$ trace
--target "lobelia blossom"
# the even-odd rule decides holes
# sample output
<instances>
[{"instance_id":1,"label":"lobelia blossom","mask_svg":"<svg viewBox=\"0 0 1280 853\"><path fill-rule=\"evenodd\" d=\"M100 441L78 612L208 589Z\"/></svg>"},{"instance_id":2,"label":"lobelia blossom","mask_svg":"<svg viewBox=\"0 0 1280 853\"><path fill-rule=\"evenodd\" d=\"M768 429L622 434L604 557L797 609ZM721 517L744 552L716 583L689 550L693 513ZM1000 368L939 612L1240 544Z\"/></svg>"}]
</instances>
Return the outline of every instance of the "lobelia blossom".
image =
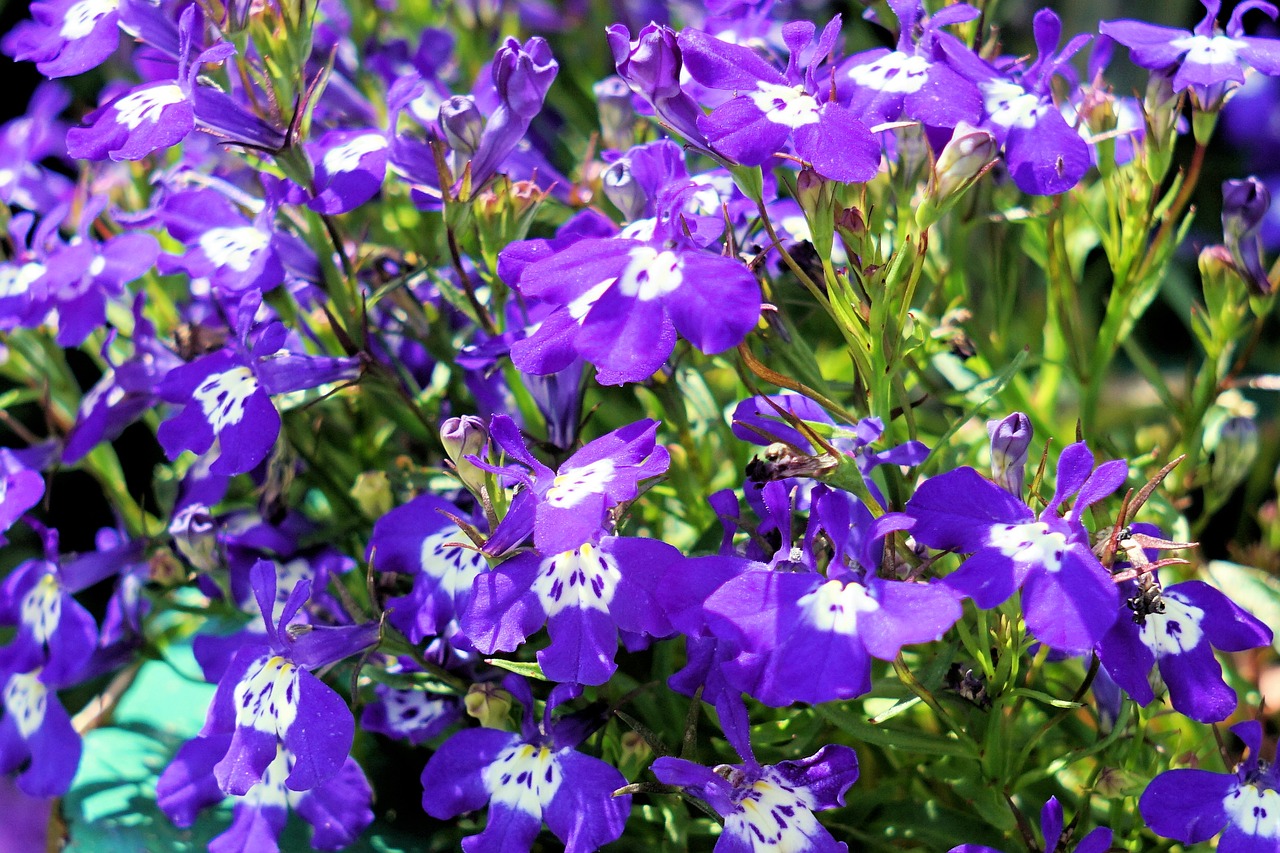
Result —
<instances>
[{"instance_id":1,"label":"lobelia blossom","mask_svg":"<svg viewBox=\"0 0 1280 853\"><path fill-rule=\"evenodd\" d=\"M1064 823L1062 806L1056 797L1051 797L1041 810L1041 829L1044 842L1042 849L1046 851L1066 851L1063 835ZM1110 849L1113 833L1109 828L1097 827L1080 840L1073 849L1075 853L1104 853ZM948 853L999 853L1001 852L983 845L963 844L951 849Z\"/></svg>"},{"instance_id":2,"label":"lobelia blossom","mask_svg":"<svg viewBox=\"0 0 1280 853\"><path fill-rule=\"evenodd\" d=\"M375 523L369 544L367 559L376 570L410 575L414 579L411 593L387 600L388 621L416 644L437 634L453 641L457 633L457 621L471 599L473 583L489 567L483 555L469 546L470 540L450 516L466 519L467 514L453 504L429 494L423 494L385 514Z\"/></svg>"},{"instance_id":3,"label":"lobelia blossom","mask_svg":"<svg viewBox=\"0 0 1280 853\"><path fill-rule=\"evenodd\" d=\"M67 152L72 158L93 160L110 159L118 161L142 159L153 152L178 144L194 130L196 119L193 95L201 65L220 63L236 53L233 45L223 42L201 51L191 60L197 29L202 27L202 18L191 5L181 17L179 59L176 78L145 83L110 101L88 116L90 126L70 129L67 134Z\"/></svg>"},{"instance_id":4,"label":"lobelia blossom","mask_svg":"<svg viewBox=\"0 0 1280 853\"><path fill-rule=\"evenodd\" d=\"M516 286L521 294L555 308L529 337L513 345L512 358L519 369L540 374L561 371L579 356L597 367L597 381L604 385L643 381L659 369L674 349L677 331L699 350L712 355L738 345L755 326L760 314L760 288L754 275L743 262L704 250L686 237L681 224L683 208L699 188L689 183L661 201L650 239L635 239L624 233L615 238L582 238L549 256L521 266ZM502 253L522 251L518 242Z\"/></svg>"},{"instance_id":5,"label":"lobelia blossom","mask_svg":"<svg viewBox=\"0 0 1280 853\"><path fill-rule=\"evenodd\" d=\"M348 756L337 774L315 787L301 792L290 790L285 783L297 758L280 746L275 757L262 774L262 780L233 801L231 826L209 842L209 853L279 852L278 840L286 825L290 809L296 812L313 827L311 847L316 850L341 850L354 842L373 819L371 787L357 762ZM221 803L226 795L218 786L214 773L214 750L206 750L199 738L181 747L156 784L157 805L174 824L184 829L192 826L201 810ZM224 734L215 740L229 741Z\"/></svg>"},{"instance_id":6,"label":"lobelia blossom","mask_svg":"<svg viewBox=\"0 0 1280 853\"><path fill-rule=\"evenodd\" d=\"M1038 56L1034 64L1011 76L980 59L961 41L948 33L937 33L936 37L956 71L976 84L982 96L984 117L982 124L994 134L1004 147L1006 163L1015 185L1023 192L1034 195L1051 195L1066 192L1077 184L1093 163L1089 146L1055 104L1052 83L1054 77L1091 38L1087 35L1079 35L1069 41L1062 51L1054 53L1061 36L1061 20L1052 10L1043 9L1035 15L1033 24Z\"/></svg>"},{"instance_id":7,"label":"lobelia blossom","mask_svg":"<svg viewBox=\"0 0 1280 853\"><path fill-rule=\"evenodd\" d=\"M600 724L599 720L585 723L570 716L552 720L552 710L582 693L579 685L560 685L552 689L540 724L534 722L532 693L524 679L511 675L503 684L525 706L519 734L490 728L469 728L453 734L429 759L422 773L423 808L429 816L443 820L488 806L488 820L482 833L463 839L462 849L468 853L487 851L514 853L530 850L543 823L564 843L567 853L587 853L613 841L621 835L631 805L631 795L612 796L627 781L614 767L574 749Z\"/></svg>"},{"instance_id":8,"label":"lobelia blossom","mask_svg":"<svg viewBox=\"0 0 1280 853\"><path fill-rule=\"evenodd\" d=\"M389 156L387 136L377 131L348 131L330 130L317 141L306 146L315 165L314 191L306 206L320 213L331 215L349 212L373 198L380 191L385 175Z\"/></svg>"},{"instance_id":9,"label":"lobelia blossom","mask_svg":"<svg viewBox=\"0 0 1280 853\"><path fill-rule=\"evenodd\" d=\"M668 566L681 561L680 551L658 540L606 536L557 552L526 552L511 558L476 578L469 604L461 620L462 632L482 655L513 651L545 623L552 642L536 656L545 676L554 681L594 685L603 684L614 674L619 631L651 637L664 637L674 632L663 611L654 601L655 588Z\"/></svg>"},{"instance_id":10,"label":"lobelia blossom","mask_svg":"<svg viewBox=\"0 0 1280 853\"><path fill-rule=\"evenodd\" d=\"M377 624L334 626L308 625L298 631L293 623L312 592L312 582L306 579L295 584L277 618L273 617L277 598L276 569L262 560L251 571L252 587L267 631L263 640L244 644L221 676L200 735L186 747L187 764L202 767L210 764L219 790L242 797L264 780L284 749L290 757L282 772L284 788L294 792L308 791L330 781L344 769L354 734L354 720L345 700L310 672L366 650L378 641ZM194 775L174 764L165 774Z\"/></svg>"},{"instance_id":11,"label":"lobelia blossom","mask_svg":"<svg viewBox=\"0 0 1280 853\"><path fill-rule=\"evenodd\" d=\"M17 61L32 61L43 76L51 79L81 74L102 64L119 46L119 0L50 0L30 4L31 20L19 23L3 40L3 50Z\"/></svg>"},{"instance_id":12,"label":"lobelia blossom","mask_svg":"<svg viewBox=\"0 0 1280 853\"><path fill-rule=\"evenodd\" d=\"M517 494L506 517L498 524L484 551L496 556L519 544L532 532L537 551L545 555L566 552L598 539L613 508L638 496L640 481L665 474L670 458L666 448L656 443L657 421L645 420L624 426L588 443L563 462L555 472L531 455L514 421L506 415L495 415L490 422L490 436L496 445L520 465L494 466L473 456L468 459L482 469L511 479L525 487Z\"/></svg>"},{"instance_id":13,"label":"lobelia blossom","mask_svg":"<svg viewBox=\"0 0 1280 853\"><path fill-rule=\"evenodd\" d=\"M0 201L28 210L46 212L70 203L74 185L64 176L44 165L45 158L61 158L65 150L65 124L59 118L71 100L68 92L59 85L45 82L36 87L24 114L0 126Z\"/></svg>"},{"instance_id":14,"label":"lobelia blossom","mask_svg":"<svg viewBox=\"0 0 1280 853\"><path fill-rule=\"evenodd\" d=\"M1156 834L1190 844L1204 842L1222 832L1216 848L1221 853L1262 853L1280 851L1280 776L1274 763L1262 759L1260 752L1263 736L1261 723L1252 719L1230 728L1246 745L1248 754L1232 773L1217 773L1206 770L1185 768L1166 771L1151 781L1140 798L1139 805L1143 819Z\"/></svg>"},{"instance_id":15,"label":"lobelia blossom","mask_svg":"<svg viewBox=\"0 0 1280 853\"><path fill-rule=\"evenodd\" d=\"M715 151L744 166L760 165L785 148L789 140L796 154L825 178L848 183L865 182L877 175L881 146L853 110L825 98L831 87L818 70L837 43L841 19L837 15L815 40L816 27L806 20L785 24L781 32L791 54L786 70L782 73L749 48L725 42L697 30L685 29L678 41L687 69L694 80L710 88L734 92L734 96L697 122Z\"/></svg>"},{"instance_id":16,"label":"lobelia blossom","mask_svg":"<svg viewBox=\"0 0 1280 853\"><path fill-rule=\"evenodd\" d=\"M555 78L559 68L545 40L539 37L530 38L522 46L516 39L508 37L496 53L491 66L492 83L498 98L497 107L490 114L470 164L472 186L478 188L496 171L525 135L534 117L541 111L546 94Z\"/></svg>"},{"instance_id":17,"label":"lobelia blossom","mask_svg":"<svg viewBox=\"0 0 1280 853\"><path fill-rule=\"evenodd\" d=\"M243 216L232 202L213 188L175 192L165 199L160 217L170 234L188 247L181 257L165 255L159 259L158 271L163 274L185 272L193 278L207 279L219 293L233 295L249 291L268 292L283 282L286 274L283 257L285 235L271 227L275 211L272 204L265 204L252 222Z\"/></svg>"},{"instance_id":18,"label":"lobelia blossom","mask_svg":"<svg viewBox=\"0 0 1280 853\"><path fill-rule=\"evenodd\" d=\"M1234 652L1269 645L1273 636L1270 628L1235 604L1230 598L1202 581L1186 581L1163 588L1154 573L1126 583L1121 591L1127 596L1124 603L1132 618L1122 615L1099 642L1096 650L1102 665L1115 682L1142 706L1155 700L1149 678L1152 667L1157 665L1174 709L1197 721L1209 723L1227 719L1237 708L1236 692L1225 682L1213 649ZM1160 533L1149 525L1133 525L1152 534Z\"/></svg>"},{"instance_id":19,"label":"lobelia blossom","mask_svg":"<svg viewBox=\"0 0 1280 853\"><path fill-rule=\"evenodd\" d=\"M238 342L171 370L156 389L163 400L183 406L181 411L161 424L156 436L170 459L175 459L186 449L202 455L218 442L218 455L208 470L217 475L233 475L250 471L267 457L279 434L280 418L270 396L317 387L327 383L354 379L361 371L359 359L302 355L294 351L283 324L273 320L250 335L250 326L260 297L252 291L241 301Z\"/></svg>"},{"instance_id":20,"label":"lobelia blossom","mask_svg":"<svg viewBox=\"0 0 1280 853\"><path fill-rule=\"evenodd\" d=\"M0 703L3 707L3 715L0 719L0 775L18 772L17 787L30 797L58 797L67 793L79 766L83 745L56 693L59 688L72 686L73 682L54 680L39 666L27 670L7 659L0 666Z\"/></svg>"},{"instance_id":21,"label":"lobelia blossom","mask_svg":"<svg viewBox=\"0 0 1280 853\"><path fill-rule=\"evenodd\" d=\"M746 570L708 596L704 606L710 632L743 652L722 668L728 683L777 708L795 702L816 703L859 696L870 690L871 659L892 660L905 645L936 640L962 615L956 595L943 584L887 580L877 575L885 535L910 525L900 513L874 519L861 503L844 493L825 490L813 506L804 549L792 547L786 529L779 555L787 564ZM825 575L813 570L812 545L819 527L826 532L836 549ZM666 584L675 585L679 580L669 575Z\"/></svg>"},{"instance_id":22,"label":"lobelia blossom","mask_svg":"<svg viewBox=\"0 0 1280 853\"><path fill-rule=\"evenodd\" d=\"M1247 0L1234 7L1225 31L1218 27L1216 21L1221 5L1220 0L1201 0L1207 14L1191 31L1128 19L1104 21L1099 24L1100 33L1129 48L1131 60L1140 67L1162 72L1175 68L1171 80L1173 93L1191 90L1202 110L1217 111L1231 91L1244 83L1247 69L1252 69L1269 76L1280 76L1280 40L1244 36L1243 17L1248 11L1257 10L1275 19L1276 7L1264 0Z\"/></svg>"},{"instance_id":23,"label":"lobelia blossom","mask_svg":"<svg viewBox=\"0 0 1280 853\"><path fill-rule=\"evenodd\" d=\"M724 829L716 843L714 853L743 853L771 849L805 853L835 853L849 850L845 842L837 842L819 822L813 812L842 807L847 790L857 781L859 770L856 754L851 747L829 744L807 758L784 761L774 765L760 765L750 747L746 712L739 702L734 712L720 714L722 727L744 763L710 768L675 757L659 757L652 765L653 774L664 783L681 787L701 798L724 819Z\"/></svg>"},{"instance_id":24,"label":"lobelia blossom","mask_svg":"<svg viewBox=\"0 0 1280 853\"><path fill-rule=\"evenodd\" d=\"M1090 538L1081 521L1085 509L1114 492L1128 476L1124 460L1114 460L1093 468L1093 456L1083 441L1064 448L1059 459L1055 494L1039 516L1021 500L966 466L926 480L908 502L904 513L915 520L911 536L928 547L971 554L960 567L942 582L971 599L982 609L995 608L1022 588L1022 608L1027 626L1040 642L1060 652L1088 653L1116 622L1120 600L1113 581L1092 550ZM1077 497L1067 517L1059 517L1059 506L1072 495Z\"/></svg>"},{"instance_id":25,"label":"lobelia blossom","mask_svg":"<svg viewBox=\"0 0 1280 853\"><path fill-rule=\"evenodd\" d=\"M955 128L961 121L976 125L981 114L982 98L975 85L949 68L933 34L940 28L972 20L979 15L978 10L961 2L940 8L936 14L926 17L921 0L894 0L889 4L901 23L896 49L877 48L854 55L843 62L835 74L838 94L857 115L874 124L897 121L905 117L930 127Z\"/></svg>"},{"instance_id":26,"label":"lobelia blossom","mask_svg":"<svg viewBox=\"0 0 1280 853\"><path fill-rule=\"evenodd\" d=\"M1000 420L989 420L987 424L990 446L992 480L1015 497L1022 496L1028 451L1033 434L1033 428L1029 418L1021 412L1015 412Z\"/></svg>"},{"instance_id":27,"label":"lobelia blossom","mask_svg":"<svg viewBox=\"0 0 1280 853\"><path fill-rule=\"evenodd\" d=\"M44 495L45 485L43 477L38 470L33 470L18 456L8 448L0 448L0 545L8 544L3 534L28 510L37 504Z\"/></svg>"}]
</instances>

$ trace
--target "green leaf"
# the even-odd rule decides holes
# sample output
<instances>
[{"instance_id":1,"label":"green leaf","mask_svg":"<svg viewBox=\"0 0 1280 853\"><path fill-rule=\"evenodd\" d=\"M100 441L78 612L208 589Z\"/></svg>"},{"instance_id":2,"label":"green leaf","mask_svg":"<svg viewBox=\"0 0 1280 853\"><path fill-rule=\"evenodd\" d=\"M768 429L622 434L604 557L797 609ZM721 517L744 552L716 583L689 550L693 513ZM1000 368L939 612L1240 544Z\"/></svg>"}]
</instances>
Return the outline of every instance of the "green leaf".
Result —
<instances>
[{"instance_id":1,"label":"green leaf","mask_svg":"<svg viewBox=\"0 0 1280 853\"><path fill-rule=\"evenodd\" d=\"M511 661L496 658L484 659L487 664L527 677L542 681L549 680L543 673L538 663Z\"/></svg>"}]
</instances>

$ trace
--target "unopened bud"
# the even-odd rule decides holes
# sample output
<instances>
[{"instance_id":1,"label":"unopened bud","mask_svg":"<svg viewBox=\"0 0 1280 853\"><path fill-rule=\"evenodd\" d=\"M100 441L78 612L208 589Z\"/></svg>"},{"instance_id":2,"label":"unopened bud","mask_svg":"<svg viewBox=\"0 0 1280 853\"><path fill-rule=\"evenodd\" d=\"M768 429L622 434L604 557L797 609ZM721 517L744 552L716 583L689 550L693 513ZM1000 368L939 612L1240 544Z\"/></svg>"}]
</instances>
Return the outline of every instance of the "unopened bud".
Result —
<instances>
[{"instance_id":1,"label":"unopened bud","mask_svg":"<svg viewBox=\"0 0 1280 853\"><path fill-rule=\"evenodd\" d=\"M511 694L495 684L489 683L472 684L464 698L464 707L469 716L478 720L484 728L505 729L508 719L508 715L513 702Z\"/></svg>"},{"instance_id":2,"label":"unopened bud","mask_svg":"<svg viewBox=\"0 0 1280 853\"><path fill-rule=\"evenodd\" d=\"M826 183L822 177L815 171L807 167L802 169L797 177L796 190L796 197L801 207L807 211L816 209L822 199L823 189Z\"/></svg>"},{"instance_id":3,"label":"unopened bud","mask_svg":"<svg viewBox=\"0 0 1280 853\"><path fill-rule=\"evenodd\" d=\"M605 195L622 213L626 222L642 219L648 199L647 195L634 178L631 172L631 161L625 157L617 160L605 170L602 176L602 188Z\"/></svg>"},{"instance_id":4,"label":"unopened bud","mask_svg":"<svg viewBox=\"0 0 1280 853\"><path fill-rule=\"evenodd\" d=\"M192 504L185 507L176 514L168 529L179 552L197 570L208 573L219 567L221 563L218 552L217 522L207 505L200 504Z\"/></svg>"},{"instance_id":5,"label":"unopened bud","mask_svg":"<svg viewBox=\"0 0 1280 853\"><path fill-rule=\"evenodd\" d=\"M456 95L449 98L439 107L439 125L450 147L464 157L471 157L478 149L486 123L474 101L470 96Z\"/></svg>"},{"instance_id":6,"label":"unopened bud","mask_svg":"<svg viewBox=\"0 0 1280 853\"><path fill-rule=\"evenodd\" d=\"M1248 477L1259 453L1259 438L1257 425L1251 417L1233 416L1224 421L1217 433L1210 470L1210 481L1214 489L1224 493L1232 490Z\"/></svg>"},{"instance_id":7,"label":"unopened bud","mask_svg":"<svg viewBox=\"0 0 1280 853\"><path fill-rule=\"evenodd\" d=\"M1254 176L1243 179L1225 181L1222 186L1223 196L1222 222L1225 242L1238 269L1252 291L1264 295L1271 292L1272 287L1262 263L1259 230L1270 208L1271 198L1268 188Z\"/></svg>"},{"instance_id":8,"label":"unopened bud","mask_svg":"<svg viewBox=\"0 0 1280 853\"><path fill-rule=\"evenodd\" d=\"M917 210L917 224L925 228L935 222L952 207L967 190L995 164L999 146L995 137L988 131L961 122L954 130L952 138L944 147L935 164L933 177L923 202Z\"/></svg>"},{"instance_id":9,"label":"unopened bud","mask_svg":"<svg viewBox=\"0 0 1280 853\"><path fill-rule=\"evenodd\" d=\"M634 129L637 118L632 102L633 95L627 83L620 76L614 75L594 84L593 91L597 101L599 119L604 143L607 148L622 150L629 148L634 141Z\"/></svg>"},{"instance_id":10,"label":"unopened bud","mask_svg":"<svg viewBox=\"0 0 1280 853\"><path fill-rule=\"evenodd\" d=\"M989 434L992 478L999 486L1017 497L1022 495L1028 451L1033 434L1033 427L1028 417L1023 413L1015 412L1000 420L987 421L987 429Z\"/></svg>"},{"instance_id":11,"label":"unopened bud","mask_svg":"<svg viewBox=\"0 0 1280 853\"><path fill-rule=\"evenodd\" d=\"M487 428L480 418L468 415L460 417L449 418L441 426L440 437L445 450L455 467L457 474L471 491L479 492L485 481L485 473L465 458L482 453L488 440Z\"/></svg>"}]
</instances>

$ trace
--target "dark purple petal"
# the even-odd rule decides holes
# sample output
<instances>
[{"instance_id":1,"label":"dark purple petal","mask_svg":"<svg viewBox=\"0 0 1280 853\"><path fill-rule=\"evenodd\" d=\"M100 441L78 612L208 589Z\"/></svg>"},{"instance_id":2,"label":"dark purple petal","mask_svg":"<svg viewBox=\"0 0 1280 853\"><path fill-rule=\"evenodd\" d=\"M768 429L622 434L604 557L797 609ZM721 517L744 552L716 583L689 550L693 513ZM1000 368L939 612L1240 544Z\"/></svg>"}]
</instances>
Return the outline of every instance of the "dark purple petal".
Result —
<instances>
[{"instance_id":1,"label":"dark purple petal","mask_svg":"<svg viewBox=\"0 0 1280 853\"><path fill-rule=\"evenodd\" d=\"M1146 706L1155 698L1149 682L1149 675L1156 662L1155 654L1140 640L1138 627L1122 613L1110 630L1100 640L1096 650L1102 665L1114 681L1140 705Z\"/></svg>"},{"instance_id":2,"label":"dark purple petal","mask_svg":"<svg viewBox=\"0 0 1280 853\"><path fill-rule=\"evenodd\" d=\"M736 163L749 166L762 164L776 153L784 150L791 128L786 124L771 120L769 113L764 113L751 97L739 96L720 105L712 114L699 119L698 126L715 149Z\"/></svg>"},{"instance_id":3,"label":"dark purple petal","mask_svg":"<svg viewBox=\"0 0 1280 853\"><path fill-rule=\"evenodd\" d=\"M606 610L572 605L549 617L547 626L551 641L547 648L537 653L537 660L546 676L554 681L593 685L605 684L617 668L614 662L618 639L617 627Z\"/></svg>"},{"instance_id":4,"label":"dark purple petal","mask_svg":"<svg viewBox=\"0 0 1280 853\"><path fill-rule=\"evenodd\" d=\"M879 142L852 110L828 101L819 110L817 123L804 125L793 130L793 136L796 153L812 164L816 172L828 179L848 183L864 183L874 178L878 171L881 153Z\"/></svg>"},{"instance_id":5,"label":"dark purple petal","mask_svg":"<svg viewBox=\"0 0 1280 853\"><path fill-rule=\"evenodd\" d=\"M1031 520L1035 516L1025 504L989 481L972 468L964 467L929 479L922 483L905 508L906 514L917 520L911 534L919 541L932 548L974 552L986 547L988 529L995 524L1015 524Z\"/></svg>"},{"instance_id":6,"label":"dark purple petal","mask_svg":"<svg viewBox=\"0 0 1280 853\"><path fill-rule=\"evenodd\" d=\"M710 88L732 91L753 90L761 82L779 85L787 85L787 78L750 48L728 43L696 29L686 29L679 34L678 41L685 67L694 80Z\"/></svg>"},{"instance_id":7,"label":"dark purple petal","mask_svg":"<svg viewBox=\"0 0 1280 853\"><path fill-rule=\"evenodd\" d=\"M1200 581L1188 581L1167 587L1166 594L1183 600L1204 611L1205 617L1202 621L1201 626L1212 645L1223 651L1238 652L1271 644L1273 636L1272 629L1229 599L1225 594Z\"/></svg>"},{"instance_id":8,"label":"dark purple petal","mask_svg":"<svg viewBox=\"0 0 1280 853\"><path fill-rule=\"evenodd\" d=\"M676 338L674 327L658 299L639 299L626 295L616 284L605 291L586 314L577 341L577 348L582 357L600 369L599 381L607 385L645 380L659 369L673 350Z\"/></svg>"},{"instance_id":9,"label":"dark purple petal","mask_svg":"<svg viewBox=\"0 0 1280 853\"><path fill-rule=\"evenodd\" d=\"M1030 127L1019 124L1010 129L1005 144L1007 165L1015 184L1024 192L1034 195L1052 195L1066 192L1075 186L1089 169L1092 164L1089 146L1074 128L1069 126L1059 112L1050 104Z\"/></svg>"},{"instance_id":10,"label":"dark purple petal","mask_svg":"<svg viewBox=\"0 0 1280 853\"><path fill-rule=\"evenodd\" d=\"M1209 723L1225 721L1237 708L1236 692L1224 682L1221 668L1207 642L1202 643L1184 653L1163 655L1158 660L1159 670L1168 688L1171 703L1176 710L1199 722Z\"/></svg>"},{"instance_id":11,"label":"dark purple petal","mask_svg":"<svg viewBox=\"0 0 1280 853\"><path fill-rule=\"evenodd\" d=\"M540 559L531 553L512 558L493 570L481 574L475 579L470 602L460 621L462 632L482 654L513 651L544 623L546 614L537 596L531 588L540 566Z\"/></svg>"},{"instance_id":12,"label":"dark purple petal","mask_svg":"<svg viewBox=\"0 0 1280 853\"><path fill-rule=\"evenodd\" d=\"M457 732L442 744L427 762L422 773L423 797L422 803L424 811L432 817L443 820L481 808L489 801L490 794L483 781L483 771L505 750L521 742L519 736L513 733L484 728L472 728Z\"/></svg>"},{"instance_id":13,"label":"dark purple petal","mask_svg":"<svg viewBox=\"0 0 1280 853\"><path fill-rule=\"evenodd\" d=\"M817 810L837 808L845 805L845 793L857 781L859 770L856 754L852 748L841 745L827 745L811 756L800 760L784 761L775 766L774 771L792 786L805 789L814 801L813 808Z\"/></svg>"},{"instance_id":14,"label":"dark purple petal","mask_svg":"<svg viewBox=\"0 0 1280 853\"><path fill-rule=\"evenodd\" d=\"M209 737L197 737L184 744L160 776L156 788L157 805L175 825L186 829L194 823L200 811L223 800L225 796L214 777L213 768L227 752L231 743L231 734L220 734Z\"/></svg>"},{"instance_id":15,"label":"dark purple petal","mask_svg":"<svg viewBox=\"0 0 1280 853\"><path fill-rule=\"evenodd\" d=\"M984 549L975 553L954 572L942 579L944 584L962 595L972 598L980 609L991 609L998 606L1008 599L1021 584L1026 568L1019 565L996 549Z\"/></svg>"},{"instance_id":16,"label":"dark purple petal","mask_svg":"<svg viewBox=\"0 0 1280 853\"><path fill-rule=\"evenodd\" d=\"M305 793L295 806L300 816L314 827L311 846L318 850L340 850L353 842L372 821L374 816L371 808L372 790L363 772L354 759L348 757L338 774L322 785Z\"/></svg>"}]
</instances>

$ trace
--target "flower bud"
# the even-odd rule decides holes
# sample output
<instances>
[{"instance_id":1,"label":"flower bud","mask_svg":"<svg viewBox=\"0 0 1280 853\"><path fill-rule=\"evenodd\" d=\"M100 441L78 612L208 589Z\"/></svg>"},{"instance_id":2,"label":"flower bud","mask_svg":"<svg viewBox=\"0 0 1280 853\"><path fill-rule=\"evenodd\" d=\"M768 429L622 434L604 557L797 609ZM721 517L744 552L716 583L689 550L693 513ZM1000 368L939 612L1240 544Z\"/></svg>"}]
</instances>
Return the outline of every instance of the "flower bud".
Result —
<instances>
[{"instance_id":1,"label":"flower bud","mask_svg":"<svg viewBox=\"0 0 1280 853\"><path fill-rule=\"evenodd\" d=\"M1224 421L1216 434L1210 471L1210 482L1213 488L1220 493L1228 492L1247 479L1259 453L1259 438L1257 425L1252 418L1244 416L1233 416Z\"/></svg>"},{"instance_id":2,"label":"flower bud","mask_svg":"<svg viewBox=\"0 0 1280 853\"><path fill-rule=\"evenodd\" d=\"M606 169L602 176L602 188L605 195L622 213L625 221L631 222L642 218L648 198L631 173L631 161L625 157L617 160Z\"/></svg>"},{"instance_id":3,"label":"flower bud","mask_svg":"<svg viewBox=\"0 0 1280 853\"><path fill-rule=\"evenodd\" d=\"M485 481L485 473L465 458L470 455L477 455L483 452L488 439L487 427L479 417L467 416L449 418L441 426L440 435L442 443L461 480L472 492L479 492Z\"/></svg>"},{"instance_id":4,"label":"flower bud","mask_svg":"<svg viewBox=\"0 0 1280 853\"><path fill-rule=\"evenodd\" d=\"M1262 223L1268 213L1271 201L1270 194L1266 186L1254 176L1243 179L1232 179L1222 183L1223 205L1222 220L1225 244L1229 250L1237 268L1255 293L1264 295L1271 292L1272 286L1263 267L1258 233Z\"/></svg>"},{"instance_id":5,"label":"flower bud","mask_svg":"<svg viewBox=\"0 0 1280 853\"><path fill-rule=\"evenodd\" d=\"M634 143L634 127L636 115L632 102L632 93L625 80L615 74L594 84L593 91L597 101L599 119L604 143L607 148L622 150L629 148Z\"/></svg>"},{"instance_id":6,"label":"flower bud","mask_svg":"<svg viewBox=\"0 0 1280 853\"><path fill-rule=\"evenodd\" d=\"M485 121L471 96L455 95L444 101L439 110L439 126L450 147L464 157L471 157L478 149L485 126Z\"/></svg>"},{"instance_id":7,"label":"flower bud","mask_svg":"<svg viewBox=\"0 0 1280 853\"><path fill-rule=\"evenodd\" d=\"M486 728L505 729L513 699L510 693L495 684L489 683L472 684L464 698L464 706L468 715L476 719Z\"/></svg>"},{"instance_id":8,"label":"flower bud","mask_svg":"<svg viewBox=\"0 0 1280 853\"><path fill-rule=\"evenodd\" d=\"M1021 497L1023 489L1028 450L1033 434L1033 427L1028 417L1023 413L1015 412L1000 420L987 421L987 429L989 434L992 478L997 484L1015 496Z\"/></svg>"},{"instance_id":9,"label":"flower bud","mask_svg":"<svg viewBox=\"0 0 1280 853\"><path fill-rule=\"evenodd\" d=\"M703 117L703 111L692 98L681 89L680 78L683 62L675 31L668 26L650 23L640 30L635 41L631 41L629 29L624 24L614 24L605 30L614 58L617 72L635 92L651 104L660 119L695 145L706 146L705 137L697 126L697 120Z\"/></svg>"},{"instance_id":10,"label":"flower bud","mask_svg":"<svg viewBox=\"0 0 1280 853\"><path fill-rule=\"evenodd\" d=\"M219 567L221 563L218 551L218 528L216 520L208 506L201 504L191 504L180 510L175 516L168 530L178 550L197 570L208 573Z\"/></svg>"},{"instance_id":11,"label":"flower bud","mask_svg":"<svg viewBox=\"0 0 1280 853\"><path fill-rule=\"evenodd\" d=\"M933 177L923 202L917 210L916 221L922 227L928 227L944 215L975 182L995 164L999 146L994 135L987 131L973 127L962 121L955 128L952 138L944 147L935 164Z\"/></svg>"}]
</instances>

